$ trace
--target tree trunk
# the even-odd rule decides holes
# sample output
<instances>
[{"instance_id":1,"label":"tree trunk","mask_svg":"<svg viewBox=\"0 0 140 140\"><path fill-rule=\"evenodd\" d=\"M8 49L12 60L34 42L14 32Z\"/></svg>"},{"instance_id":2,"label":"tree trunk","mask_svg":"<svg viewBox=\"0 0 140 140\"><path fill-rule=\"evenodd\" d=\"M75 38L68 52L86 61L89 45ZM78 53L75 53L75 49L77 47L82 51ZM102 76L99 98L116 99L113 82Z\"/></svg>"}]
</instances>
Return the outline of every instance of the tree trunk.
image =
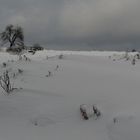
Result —
<instances>
[{"instance_id":1,"label":"tree trunk","mask_svg":"<svg viewBox=\"0 0 140 140\"><path fill-rule=\"evenodd\" d=\"M14 43L10 43L10 48L12 48L13 44Z\"/></svg>"}]
</instances>

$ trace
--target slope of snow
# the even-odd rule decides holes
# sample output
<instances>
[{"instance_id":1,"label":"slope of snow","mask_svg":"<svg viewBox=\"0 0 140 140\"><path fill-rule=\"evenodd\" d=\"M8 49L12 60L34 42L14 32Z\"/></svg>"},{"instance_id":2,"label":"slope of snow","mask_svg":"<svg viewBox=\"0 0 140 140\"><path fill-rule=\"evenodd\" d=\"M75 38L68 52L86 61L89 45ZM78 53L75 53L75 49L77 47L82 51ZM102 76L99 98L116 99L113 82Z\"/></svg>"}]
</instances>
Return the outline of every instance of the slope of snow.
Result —
<instances>
[{"instance_id":1,"label":"slope of snow","mask_svg":"<svg viewBox=\"0 0 140 140\"><path fill-rule=\"evenodd\" d=\"M139 100L140 96L139 91L140 76L139 72L140 66L140 61L136 61L136 65L132 65L130 61L126 61L123 59L117 59L126 53L122 52L75 52L53 51L41 51L33 55L26 53L25 55L31 59L32 61L18 60L18 56L9 54L2 52L0 54L0 70L1 75L8 68L13 84L19 90L16 90L8 96L4 96L4 92L0 87L0 139L5 140L47 140L45 139L54 140L99 140L139 140L140 138L139 132L140 126L139 116L140 112L139 108L140 104ZM82 119L79 110L80 104L84 103L89 105L96 104L99 109L102 113L102 117L96 120L92 117L86 121ZM115 62L107 57L112 56L117 58ZM60 54L64 55L64 59L57 59ZM8 63L5 69L2 64L4 62ZM22 69L23 73L18 74L18 69ZM51 72L51 76L47 76L49 71ZM56 68L58 64L59 68L57 70ZM45 59L47 55L49 58ZM16 76L12 75L16 74Z\"/></svg>"}]
</instances>

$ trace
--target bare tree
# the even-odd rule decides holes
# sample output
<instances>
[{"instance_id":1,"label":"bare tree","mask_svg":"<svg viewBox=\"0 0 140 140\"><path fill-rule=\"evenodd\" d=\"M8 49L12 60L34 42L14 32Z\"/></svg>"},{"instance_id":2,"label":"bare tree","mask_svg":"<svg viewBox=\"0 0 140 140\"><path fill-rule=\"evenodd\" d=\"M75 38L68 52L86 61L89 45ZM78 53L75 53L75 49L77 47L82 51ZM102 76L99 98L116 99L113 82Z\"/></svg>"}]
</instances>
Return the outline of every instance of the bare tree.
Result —
<instances>
[{"instance_id":1,"label":"bare tree","mask_svg":"<svg viewBox=\"0 0 140 140\"><path fill-rule=\"evenodd\" d=\"M16 45L23 46L24 46L24 37L23 30L20 26L8 25L8 27L7 25L5 29L0 35L0 37L3 43L5 44L6 43L10 43L10 48L11 48Z\"/></svg>"}]
</instances>

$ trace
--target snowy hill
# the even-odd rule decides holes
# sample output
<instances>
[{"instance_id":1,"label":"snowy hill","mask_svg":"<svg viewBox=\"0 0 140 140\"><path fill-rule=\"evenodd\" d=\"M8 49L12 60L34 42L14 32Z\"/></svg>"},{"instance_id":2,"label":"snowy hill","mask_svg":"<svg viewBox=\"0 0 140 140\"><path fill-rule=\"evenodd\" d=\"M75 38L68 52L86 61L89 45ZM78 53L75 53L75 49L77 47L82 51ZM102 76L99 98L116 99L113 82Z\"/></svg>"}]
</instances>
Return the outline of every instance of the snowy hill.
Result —
<instances>
[{"instance_id":1,"label":"snowy hill","mask_svg":"<svg viewBox=\"0 0 140 140\"><path fill-rule=\"evenodd\" d=\"M9 54L4 52L0 52L0 74L2 75L5 70L8 70L14 87L18 88L18 90L13 91L10 95L6 96L2 88L0 88L0 139L3 140L80 140L136 140L140 140L140 135L139 131L140 127L140 92L139 94L140 86L140 60L136 60L136 64L132 66L131 60L135 53L130 53L130 60L126 61L123 57L125 56L125 52L87 52L53 51L41 51L33 55L29 53L24 54L31 61L25 61L24 57L20 61L18 56ZM88 105L96 104L102 113L102 117L96 120L92 117L88 120L83 120L79 110L80 104L90 104ZM22 73L18 73L18 69L24 70ZM64 55L62 59L58 59L60 55ZM3 67L3 62L6 62L6 67Z\"/></svg>"}]
</instances>

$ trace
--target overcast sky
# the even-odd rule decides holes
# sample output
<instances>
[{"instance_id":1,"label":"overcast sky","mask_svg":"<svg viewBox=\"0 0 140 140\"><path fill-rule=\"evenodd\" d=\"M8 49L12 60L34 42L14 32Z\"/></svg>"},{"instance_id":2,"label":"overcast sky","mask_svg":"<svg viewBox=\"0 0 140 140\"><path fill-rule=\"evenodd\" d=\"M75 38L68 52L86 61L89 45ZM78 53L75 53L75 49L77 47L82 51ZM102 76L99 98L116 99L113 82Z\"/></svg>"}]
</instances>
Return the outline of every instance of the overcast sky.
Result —
<instances>
[{"instance_id":1,"label":"overcast sky","mask_svg":"<svg viewBox=\"0 0 140 140\"><path fill-rule=\"evenodd\" d=\"M105 48L111 47L118 48L124 48L135 47L139 48L140 44L140 0L0 0L0 31L4 30L5 26L9 24L19 25L23 27L25 36L26 43L31 44L36 42L44 45L47 44L57 47L57 45L60 46L63 44L63 47L66 46L70 49L70 47L75 46L91 47L96 48L100 47Z\"/></svg>"}]
</instances>

